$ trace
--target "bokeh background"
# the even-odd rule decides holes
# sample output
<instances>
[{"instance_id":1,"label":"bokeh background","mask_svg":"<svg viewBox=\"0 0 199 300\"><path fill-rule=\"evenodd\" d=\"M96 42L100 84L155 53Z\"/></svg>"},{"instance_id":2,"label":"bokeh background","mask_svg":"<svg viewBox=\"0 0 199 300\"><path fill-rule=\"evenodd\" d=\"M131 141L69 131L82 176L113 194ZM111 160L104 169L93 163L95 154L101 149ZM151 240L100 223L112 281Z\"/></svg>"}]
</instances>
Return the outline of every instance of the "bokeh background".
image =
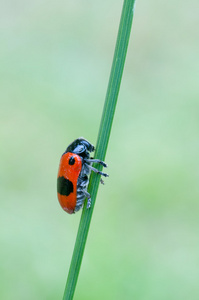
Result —
<instances>
[{"instance_id":1,"label":"bokeh background","mask_svg":"<svg viewBox=\"0 0 199 300\"><path fill-rule=\"evenodd\" d=\"M198 162L199 144L199 100L199 70L198 1L194 0L190 2L177 0L162 2L154 0L149 2L137 1L126 63L106 160L110 177L105 180L105 186L100 186L75 295L75 299L84 300L99 299L172 300L199 299L199 190L198 186L199 174ZM56 197L56 177L60 157L69 143L81 135L95 144L97 136L113 55L122 6L122 0L81 1L10 0L1 2L0 16L1 32L0 103L1 158L0 175L1 202L0 217L0 300L19 299L46 299L53 300L62 298L81 213L71 216L61 210Z\"/></svg>"}]
</instances>

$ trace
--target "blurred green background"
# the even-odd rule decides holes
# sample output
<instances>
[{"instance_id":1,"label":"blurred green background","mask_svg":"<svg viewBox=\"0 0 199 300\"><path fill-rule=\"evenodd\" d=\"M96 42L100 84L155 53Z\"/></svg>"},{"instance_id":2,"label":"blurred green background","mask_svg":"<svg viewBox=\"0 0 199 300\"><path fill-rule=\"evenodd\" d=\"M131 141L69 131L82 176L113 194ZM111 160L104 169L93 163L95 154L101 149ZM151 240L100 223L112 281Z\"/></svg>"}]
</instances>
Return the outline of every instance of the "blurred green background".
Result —
<instances>
[{"instance_id":1,"label":"blurred green background","mask_svg":"<svg viewBox=\"0 0 199 300\"><path fill-rule=\"evenodd\" d=\"M87 300L96 299L177 300L199 300L199 190L198 186L199 176L198 160L199 146L199 100L199 74L198 1L194 0L189 3L177 0L162 2L154 0L149 2L137 1L132 31L121 88L106 159L110 177L105 180L105 185L100 187L74 299ZM56 195L56 178L60 156L70 142L81 135L95 145L112 61L122 5L122 0L81 1L9 0L1 3L0 15L1 33L0 95L1 107L0 114L1 148L0 184L1 194L0 225L0 299L6 300L13 299L62 299L64 289L81 213L71 216L67 214L60 208Z\"/></svg>"}]
</instances>

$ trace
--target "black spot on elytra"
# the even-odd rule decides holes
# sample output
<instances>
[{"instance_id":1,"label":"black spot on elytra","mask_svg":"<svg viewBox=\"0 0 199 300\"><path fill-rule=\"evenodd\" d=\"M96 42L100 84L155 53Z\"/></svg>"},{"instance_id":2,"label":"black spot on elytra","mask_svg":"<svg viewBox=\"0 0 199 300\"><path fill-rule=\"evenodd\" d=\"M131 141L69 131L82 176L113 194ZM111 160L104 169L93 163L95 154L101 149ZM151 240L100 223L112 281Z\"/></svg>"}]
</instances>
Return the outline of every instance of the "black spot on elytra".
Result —
<instances>
[{"instance_id":1,"label":"black spot on elytra","mask_svg":"<svg viewBox=\"0 0 199 300\"><path fill-rule=\"evenodd\" d=\"M69 180L62 176L63 177L58 177L57 182L57 192L62 195L68 196L69 194L73 192L73 183Z\"/></svg>"},{"instance_id":2,"label":"black spot on elytra","mask_svg":"<svg viewBox=\"0 0 199 300\"><path fill-rule=\"evenodd\" d=\"M75 161L75 159L72 155L69 160L69 165L74 165Z\"/></svg>"}]
</instances>

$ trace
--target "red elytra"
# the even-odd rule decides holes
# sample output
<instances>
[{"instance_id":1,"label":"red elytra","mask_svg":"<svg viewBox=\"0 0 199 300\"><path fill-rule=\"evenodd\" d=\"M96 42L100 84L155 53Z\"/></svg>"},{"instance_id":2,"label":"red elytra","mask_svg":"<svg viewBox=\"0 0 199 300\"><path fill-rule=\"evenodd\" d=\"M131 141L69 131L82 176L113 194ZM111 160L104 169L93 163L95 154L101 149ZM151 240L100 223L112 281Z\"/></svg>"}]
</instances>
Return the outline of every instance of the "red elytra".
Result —
<instances>
[{"instance_id":1,"label":"red elytra","mask_svg":"<svg viewBox=\"0 0 199 300\"><path fill-rule=\"evenodd\" d=\"M77 192L77 182L79 175L81 171L82 165L81 157L76 154L68 152L68 153L63 154L61 158L58 173L58 178L62 178L62 191L60 190L59 190L61 193L58 192L58 199L62 208L71 215L74 211L76 206ZM70 158L74 158L75 162L73 165L69 164ZM65 183L65 191L64 189L64 185L63 183Z\"/></svg>"}]
</instances>

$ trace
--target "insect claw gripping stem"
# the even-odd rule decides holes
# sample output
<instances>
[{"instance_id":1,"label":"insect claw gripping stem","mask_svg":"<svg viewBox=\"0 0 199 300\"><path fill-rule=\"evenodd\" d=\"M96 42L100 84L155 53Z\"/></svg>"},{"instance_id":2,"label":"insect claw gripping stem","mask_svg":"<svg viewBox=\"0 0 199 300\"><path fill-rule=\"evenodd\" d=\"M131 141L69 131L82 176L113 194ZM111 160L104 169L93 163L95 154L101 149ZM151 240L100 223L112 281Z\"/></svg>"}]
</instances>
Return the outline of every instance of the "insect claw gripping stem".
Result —
<instances>
[{"instance_id":1,"label":"insect claw gripping stem","mask_svg":"<svg viewBox=\"0 0 199 300\"><path fill-rule=\"evenodd\" d=\"M87 201L87 208L88 210L91 206L91 198L88 198Z\"/></svg>"},{"instance_id":2,"label":"insect claw gripping stem","mask_svg":"<svg viewBox=\"0 0 199 300\"><path fill-rule=\"evenodd\" d=\"M84 192L84 193L87 198L87 209L89 209L91 205L91 197L89 193L85 191Z\"/></svg>"}]
</instances>

